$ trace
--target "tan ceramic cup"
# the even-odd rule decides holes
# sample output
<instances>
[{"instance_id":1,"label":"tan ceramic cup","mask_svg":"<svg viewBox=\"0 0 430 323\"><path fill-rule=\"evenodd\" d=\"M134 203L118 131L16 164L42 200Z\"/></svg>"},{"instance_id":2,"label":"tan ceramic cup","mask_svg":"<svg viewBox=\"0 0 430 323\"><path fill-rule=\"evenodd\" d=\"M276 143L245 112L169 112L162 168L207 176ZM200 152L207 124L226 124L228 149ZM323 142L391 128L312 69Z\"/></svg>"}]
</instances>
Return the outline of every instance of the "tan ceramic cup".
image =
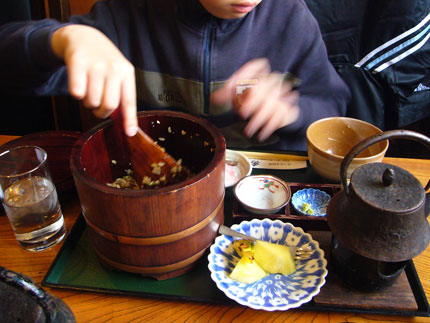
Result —
<instances>
[{"instance_id":1,"label":"tan ceramic cup","mask_svg":"<svg viewBox=\"0 0 430 323\"><path fill-rule=\"evenodd\" d=\"M332 117L330 118L320 119L309 126L306 133L308 148L308 154L310 163L316 172L322 177L334 182L340 182L340 165L345 155L357 144L370 136L378 134L383 131L371 124L358 119L343 117ZM362 152L355 158L351 162L347 172L348 179L354 170L358 167L365 164L375 162L381 162L388 148L388 140L377 143L369 147Z\"/></svg>"}]
</instances>

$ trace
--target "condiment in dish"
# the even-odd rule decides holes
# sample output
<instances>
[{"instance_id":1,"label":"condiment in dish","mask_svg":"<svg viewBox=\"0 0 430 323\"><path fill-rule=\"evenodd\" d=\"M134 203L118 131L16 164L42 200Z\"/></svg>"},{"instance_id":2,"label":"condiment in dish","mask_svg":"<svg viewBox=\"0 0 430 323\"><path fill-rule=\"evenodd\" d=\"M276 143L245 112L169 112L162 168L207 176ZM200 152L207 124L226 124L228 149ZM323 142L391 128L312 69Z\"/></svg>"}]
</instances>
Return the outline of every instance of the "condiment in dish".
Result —
<instances>
[{"instance_id":1,"label":"condiment in dish","mask_svg":"<svg viewBox=\"0 0 430 323\"><path fill-rule=\"evenodd\" d=\"M306 188L298 191L293 194L292 199L292 203L295 209L300 213L304 215L311 216L317 216L322 217L326 216L326 212L327 206L330 200L330 195L323 191L318 189L310 188Z\"/></svg>"}]
</instances>

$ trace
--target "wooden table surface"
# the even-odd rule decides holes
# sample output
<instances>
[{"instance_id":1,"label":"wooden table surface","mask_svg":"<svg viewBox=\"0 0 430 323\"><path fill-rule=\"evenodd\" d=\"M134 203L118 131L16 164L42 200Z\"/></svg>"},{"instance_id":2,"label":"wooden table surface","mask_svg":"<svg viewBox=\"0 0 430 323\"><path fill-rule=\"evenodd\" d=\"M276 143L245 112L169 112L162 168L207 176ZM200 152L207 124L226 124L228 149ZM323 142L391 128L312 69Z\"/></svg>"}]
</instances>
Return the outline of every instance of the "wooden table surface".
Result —
<instances>
[{"instance_id":1,"label":"wooden table surface","mask_svg":"<svg viewBox=\"0 0 430 323\"><path fill-rule=\"evenodd\" d=\"M185 301L173 301L79 291L73 291L51 288L43 288L48 292L61 298L70 307L76 318L77 322L243 322L247 321L258 322L341 322L430 322L430 318L424 317L405 317L329 312L319 312L297 309L280 312L257 311L240 305L222 305ZM40 285L48 269L61 247L61 243L46 251L35 253L25 251L18 245L6 216L0 216L0 265L14 271L27 275ZM430 161L409 159L385 158L385 162L394 164L410 171L426 186L430 173ZM430 298L430 247L413 260L427 297ZM62 203L62 208L67 228L71 229L81 210L77 197ZM0 145L17 137L11 136L0 136Z\"/></svg>"}]
</instances>

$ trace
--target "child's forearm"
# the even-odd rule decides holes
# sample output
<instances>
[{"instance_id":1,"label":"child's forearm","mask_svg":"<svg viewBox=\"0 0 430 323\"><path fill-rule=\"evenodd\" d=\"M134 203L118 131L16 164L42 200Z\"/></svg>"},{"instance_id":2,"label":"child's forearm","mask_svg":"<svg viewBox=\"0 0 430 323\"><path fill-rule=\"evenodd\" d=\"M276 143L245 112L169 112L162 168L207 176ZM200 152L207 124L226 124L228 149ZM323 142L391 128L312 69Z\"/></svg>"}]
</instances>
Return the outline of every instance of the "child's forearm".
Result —
<instances>
[{"instance_id":1,"label":"child's forearm","mask_svg":"<svg viewBox=\"0 0 430 323\"><path fill-rule=\"evenodd\" d=\"M49 95L66 94L67 90L63 85L60 68L63 66L62 60L56 57L49 46L50 33L61 24L54 20L42 20L39 21L14 22L0 26L0 67L2 71L0 79L0 90L10 94L27 95Z\"/></svg>"},{"instance_id":2,"label":"child's forearm","mask_svg":"<svg viewBox=\"0 0 430 323\"><path fill-rule=\"evenodd\" d=\"M53 33L51 40L51 45L54 53L65 61L67 68L70 94L76 98L81 100L86 107L92 109L94 114L101 118L107 118L116 108L121 107L125 130L128 135L135 135L137 123L136 110L136 96L134 67L123 55L117 47L100 31L90 26L73 24L60 28Z\"/></svg>"}]
</instances>

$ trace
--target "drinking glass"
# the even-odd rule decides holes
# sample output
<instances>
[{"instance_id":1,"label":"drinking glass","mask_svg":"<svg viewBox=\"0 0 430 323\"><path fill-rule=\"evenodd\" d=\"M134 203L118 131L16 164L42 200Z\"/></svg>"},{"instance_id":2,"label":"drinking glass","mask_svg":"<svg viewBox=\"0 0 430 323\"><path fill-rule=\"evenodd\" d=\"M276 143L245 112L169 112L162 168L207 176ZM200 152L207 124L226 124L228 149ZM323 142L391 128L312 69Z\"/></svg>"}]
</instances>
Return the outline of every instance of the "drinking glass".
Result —
<instances>
[{"instance_id":1,"label":"drinking glass","mask_svg":"<svg viewBox=\"0 0 430 323\"><path fill-rule=\"evenodd\" d=\"M47 249L62 240L66 233L65 225L55 186L52 180L47 163L47 153L42 148L35 146L18 146L0 153L0 197L8 218L17 240L24 249L31 251L39 251Z\"/></svg>"}]
</instances>

